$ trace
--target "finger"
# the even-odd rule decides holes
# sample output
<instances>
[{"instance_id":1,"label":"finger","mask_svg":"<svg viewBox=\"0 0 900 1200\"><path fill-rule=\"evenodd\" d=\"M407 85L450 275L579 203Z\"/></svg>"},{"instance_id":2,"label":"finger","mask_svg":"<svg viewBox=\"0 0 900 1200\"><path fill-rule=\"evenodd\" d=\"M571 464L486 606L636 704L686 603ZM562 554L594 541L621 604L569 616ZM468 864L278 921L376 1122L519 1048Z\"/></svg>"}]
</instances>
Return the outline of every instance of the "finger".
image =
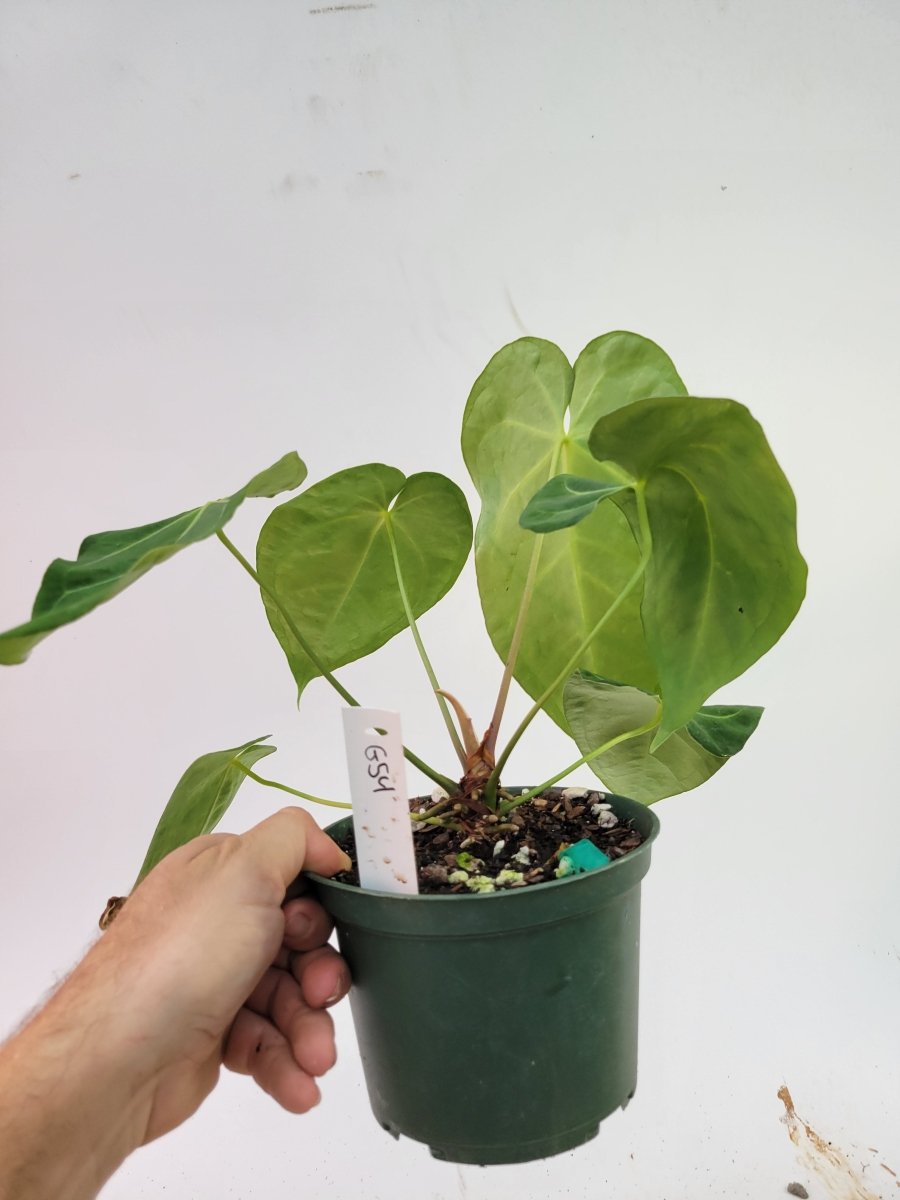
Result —
<instances>
[{"instance_id":1,"label":"finger","mask_svg":"<svg viewBox=\"0 0 900 1200\"><path fill-rule=\"evenodd\" d=\"M285 921L284 944L290 951L309 951L326 943L333 929L333 921L318 902L310 897L305 897L286 902L283 907Z\"/></svg>"},{"instance_id":2,"label":"finger","mask_svg":"<svg viewBox=\"0 0 900 1200\"><path fill-rule=\"evenodd\" d=\"M226 1039L223 1054L224 1065L234 1072L251 1075L259 1086L289 1112L304 1113L317 1105L321 1097L318 1085L297 1063L288 1041L267 1019L243 1007L238 1014Z\"/></svg>"},{"instance_id":3,"label":"finger","mask_svg":"<svg viewBox=\"0 0 900 1200\"><path fill-rule=\"evenodd\" d=\"M310 814L297 807L286 807L258 824L242 836L245 847L261 863L274 872L283 893L303 868L328 876L348 868L350 861L344 853L317 825Z\"/></svg>"},{"instance_id":4,"label":"finger","mask_svg":"<svg viewBox=\"0 0 900 1200\"><path fill-rule=\"evenodd\" d=\"M298 1065L311 1076L320 1076L332 1067L336 1059L333 1022L327 1012L311 1008L305 1001L301 986L293 975L270 967L246 1002L247 1008L268 1019L287 1040Z\"/></svg>"},{"instance_id":5,"label":"finger","mask_svg":"<svg viewBox=\"0 0 900 1200\"><path fill-rule=\"evenodd\" d=\"M351 982L349 970L343 958L331 946L323 946L309 952L295 956L291 963L291 972L300 987L304 1001L313 1009L321 1009L336 1003L346 995L349 990Z\"/></svg>"},{"instance_id":6,"label":"finger","mask_svg":"<svg viewBox=\"0 0 900 1200\"><path fill-rule=\"evenodd\" d=\"M284 918L283 943L271 965L289 971L294 952L302 952L315 949L327 943L333 928L333 922L322 906L309 896L295 901L288 901L282 907Z\"/></svg>"}]
</instances>

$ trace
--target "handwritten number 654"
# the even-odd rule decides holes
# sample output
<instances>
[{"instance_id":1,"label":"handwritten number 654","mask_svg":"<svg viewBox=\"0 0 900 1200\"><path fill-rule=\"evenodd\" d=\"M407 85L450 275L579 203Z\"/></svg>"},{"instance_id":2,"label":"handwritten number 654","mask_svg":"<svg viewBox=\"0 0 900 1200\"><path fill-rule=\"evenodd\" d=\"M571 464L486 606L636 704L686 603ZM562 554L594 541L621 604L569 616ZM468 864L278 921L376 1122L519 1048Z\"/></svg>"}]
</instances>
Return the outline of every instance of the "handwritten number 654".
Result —
<instances>
[{"instance_id":1,"label":"handwritten number 654","mask_svg":"<svg viewBox=\"0 0 900 1200\"><path fill-rule=\"evenodd\" d=\"M390 782L390 769L387 761L387 753L382 746L371 745L364 748L364 754L369 763L366 771L376 784L373 788L373 792L392 792L396 790Z\"/></svg>"}]
</instances>

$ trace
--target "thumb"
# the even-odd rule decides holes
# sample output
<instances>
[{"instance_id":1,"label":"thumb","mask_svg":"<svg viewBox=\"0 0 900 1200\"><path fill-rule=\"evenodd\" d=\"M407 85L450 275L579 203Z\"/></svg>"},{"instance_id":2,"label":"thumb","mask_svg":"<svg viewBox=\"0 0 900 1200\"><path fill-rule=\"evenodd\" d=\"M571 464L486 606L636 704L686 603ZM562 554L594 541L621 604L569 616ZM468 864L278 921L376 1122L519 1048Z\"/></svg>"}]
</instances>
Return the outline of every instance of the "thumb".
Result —
<instances>
[{"instance_id":1,"label":"thumb","mask_svg":"<svg viewBox=\"0 0 900 1200\"><path fill-rule=\"evenodd\" d=\"M311 815L300 807L284 808L261 822L242 836L245 847L267 871L273 872L284 891L302 870L309 870L329 877L350 867L350 859L319 827Z\"/></svg>"}]
</instances>

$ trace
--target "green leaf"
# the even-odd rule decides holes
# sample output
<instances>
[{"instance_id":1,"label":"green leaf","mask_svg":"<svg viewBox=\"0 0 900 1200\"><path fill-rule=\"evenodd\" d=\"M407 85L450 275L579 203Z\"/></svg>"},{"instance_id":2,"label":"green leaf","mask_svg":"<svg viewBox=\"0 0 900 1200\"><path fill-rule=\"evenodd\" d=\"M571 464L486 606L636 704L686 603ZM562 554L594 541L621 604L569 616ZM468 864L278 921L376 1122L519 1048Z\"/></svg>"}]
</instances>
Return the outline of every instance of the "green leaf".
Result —
<instances>
[{"instance_id":1,"label":"green leaf","mask_svg":"<svg viewBox=\"0 0 900 1200\"><path fill-rule=\"evenodd\" d=\"M621 493L630 486L622 483L606 483L571 475L557 475L546 484L532 497L521 516L519 522L522 528L541 533L551 532L577 524L595 511L602 500Z\"/></svg>"},{"instance_id":2,"label":"green leaf","mask_svg":"<svg viewBox=\"0 0 900 1200\"><path fill-rule=\"evenodd\" d=\"M321 670L297 644L278 607L266 593L273 592L327 671L369 654L407 626L387 530L390 521L406 590L415 617L430 609L452 586L466 561L472 541L471 519L463 493L452 481L436 473L420 473L407 478L398 470L379 463L340 471L275 509L262 527L257 549L257 564L268 619L286 655L300 693Z\"/></svg>"},{"instance_id":3,"label":"green leaf","mask_svg":"<svg viewBox=\"0 0 900 1200\"><path fill-rule=\"evenodd\" d=\"M652 731L622 742L588 764L610 790L648 804L691 789L706 781L742 748L759 723L763 710L753 706L711 706L700 709L684 728L678 730L660 746L651 752ZM650 722L659 709L660 697L581 671L569 678L564 691L565 712L571 732L582 753L586 755L612 738Z\"/></svg>"},{"instance_id":4,"label":"green leaf","mask_svg":"<svg viewBox=\"0 0 900 1200\"><path fill-rule=\"evenodd\" d=\"M245 498L272 496L300 485L306 476L306 467L295 453L291 452L252 479L250 483L228 498L213 501L170 518L132 529L104 532L88 536L81 545L76 561L55 559L45 572L29 621L0 635L0 664L17 664L25 661L33 647L55 629L75 621L128 587L154 566L164 561L186 546L205 539L225 526Z\"/></svg>"},{"instance_id":5,"label":"green leaf","mask_svg":"<svg viewBox=\"0 0 900 1200\"><path fill-rule=\"evenodd\" d=\"M641 612L648 647L657 670L664 711L655 746L691 719L698 708L719 687L741 674L774 644L790 624L805 595L806 567L796 541L796 506L793 493L757 422L743 405L731 400L689 397L651 398L599 420L590 435L590 447L599 464L610 461L633 476L646 504L652 548L646 572Z\"/></svg>"},{"instance_id":6,"label":"green leaf","mask_svg":"<svg viewBox=\"0 0 900 1200\"><path fill-rule=\"evenodd\" d=\"M713 755L724 758L732 756L741 749L758 725L763 709L754 707L717 705L702 707L684 728L691 737Z\"/></svg>"},{"instance_id":7,"label":"green leaf","mask_svg":"<svg viewBox=\"0 0 900 1200\"><path fill-rule=\"evenodd\" d=\"M229 807L246 776L238 764L250 768L261 759L275 752L276 747L262 744L266 735L238 747L209 753L195 760L184 773L175 788L158 823L136 882L135 886L170 852L194 838L212 831Z\"/></svg>"},{"instance_id":8,"label":"green leaf","mask_svg":"<svg viewBox=\"0 0 900 1200\"><path fill-rule=\"evenodd\" d=\"M295 451L285 455L270 467L257 474L241 491L242 498L271 498L284 492L295 490L307 477L307 468Z\"/></svg>"},{"instance_id":9,"label":"green leaf","mask_svg":"<svg viewBox=\"0 0 900 1200\"><path fill-rule=\"evenodd\" d=\"M498 351L474 385L463 419L462 452L482 503L475 539L478 584L488 632L499 655L506 660L534 548L540 546L534 592L514 677L535 698L560 674L582 640L618 594L637 566L639 554L627 521L616 505L601 505L592 519L543 539L520 527L519 518L530 498L553 477L563 472L610 483L610 471L601 469L587 448L588 435L599 418L649 395L684 394L685 388L666 354L652 342L633 333L613 331L589 343L572 368L557 346L534 338L521 339ZM584 665L654 689L656 673L645 644L639 617L639 589L624 603L584 655ZM563 725L561 691L544 706L555 720Z\"/></svg>"}]
</instances>

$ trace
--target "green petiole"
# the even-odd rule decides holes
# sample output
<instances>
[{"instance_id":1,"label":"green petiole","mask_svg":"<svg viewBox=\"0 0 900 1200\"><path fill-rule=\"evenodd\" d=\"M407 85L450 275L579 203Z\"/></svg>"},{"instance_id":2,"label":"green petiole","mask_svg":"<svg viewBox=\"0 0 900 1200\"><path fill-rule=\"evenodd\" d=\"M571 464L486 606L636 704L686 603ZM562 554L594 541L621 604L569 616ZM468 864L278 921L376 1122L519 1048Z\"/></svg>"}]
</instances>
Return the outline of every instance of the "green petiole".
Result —
<instances>
[{"instance_id":1,"label":"green petiole","mask_svg":"<svg viewBox=\"0 0 900 1200\"><path fill-rule=\"evenodd\" d=\"M239 761L235 760L233 764L247 777L264 786L271 787L305 800L328 807L348 810L352 808L351 803L330 800L315 796L298 790L279 782L261 777L250 768Z\"/></svg>"},{"instance_id":2,"label":"green petiole","mask_svg":"<svg viewBox=\"0 0 900 1200\"><path fill-rule=\"evenodd\" d=\"M263 583L258 573L222 530L218 530L216 535L220 541L256 583L278 609L288 628L300 647L313 663L319 672L349 705L359 708L360 702L351 695L327 668L302 634L276 594ZM453 791L457 785L451 780L433 769L410 750L404 747L404 757L429 778L447 791Z\"/></svg>"},{"instance_id":3,"label":"green petiole","mask_svg":"<svg viewBox=\"0 0 900 1200\"><path fill-rule=\"evenodd\" d=\"M521 805L528 802L581 766L591 761L621 743L648 732L655 728L659 723L661 713L657 712L653 720L633 730L617 735L586 755L581 757L535 788L529 790L521 796L501 802L497 809L498 815L505 815Z\"/></svg>"}]
</instances>

